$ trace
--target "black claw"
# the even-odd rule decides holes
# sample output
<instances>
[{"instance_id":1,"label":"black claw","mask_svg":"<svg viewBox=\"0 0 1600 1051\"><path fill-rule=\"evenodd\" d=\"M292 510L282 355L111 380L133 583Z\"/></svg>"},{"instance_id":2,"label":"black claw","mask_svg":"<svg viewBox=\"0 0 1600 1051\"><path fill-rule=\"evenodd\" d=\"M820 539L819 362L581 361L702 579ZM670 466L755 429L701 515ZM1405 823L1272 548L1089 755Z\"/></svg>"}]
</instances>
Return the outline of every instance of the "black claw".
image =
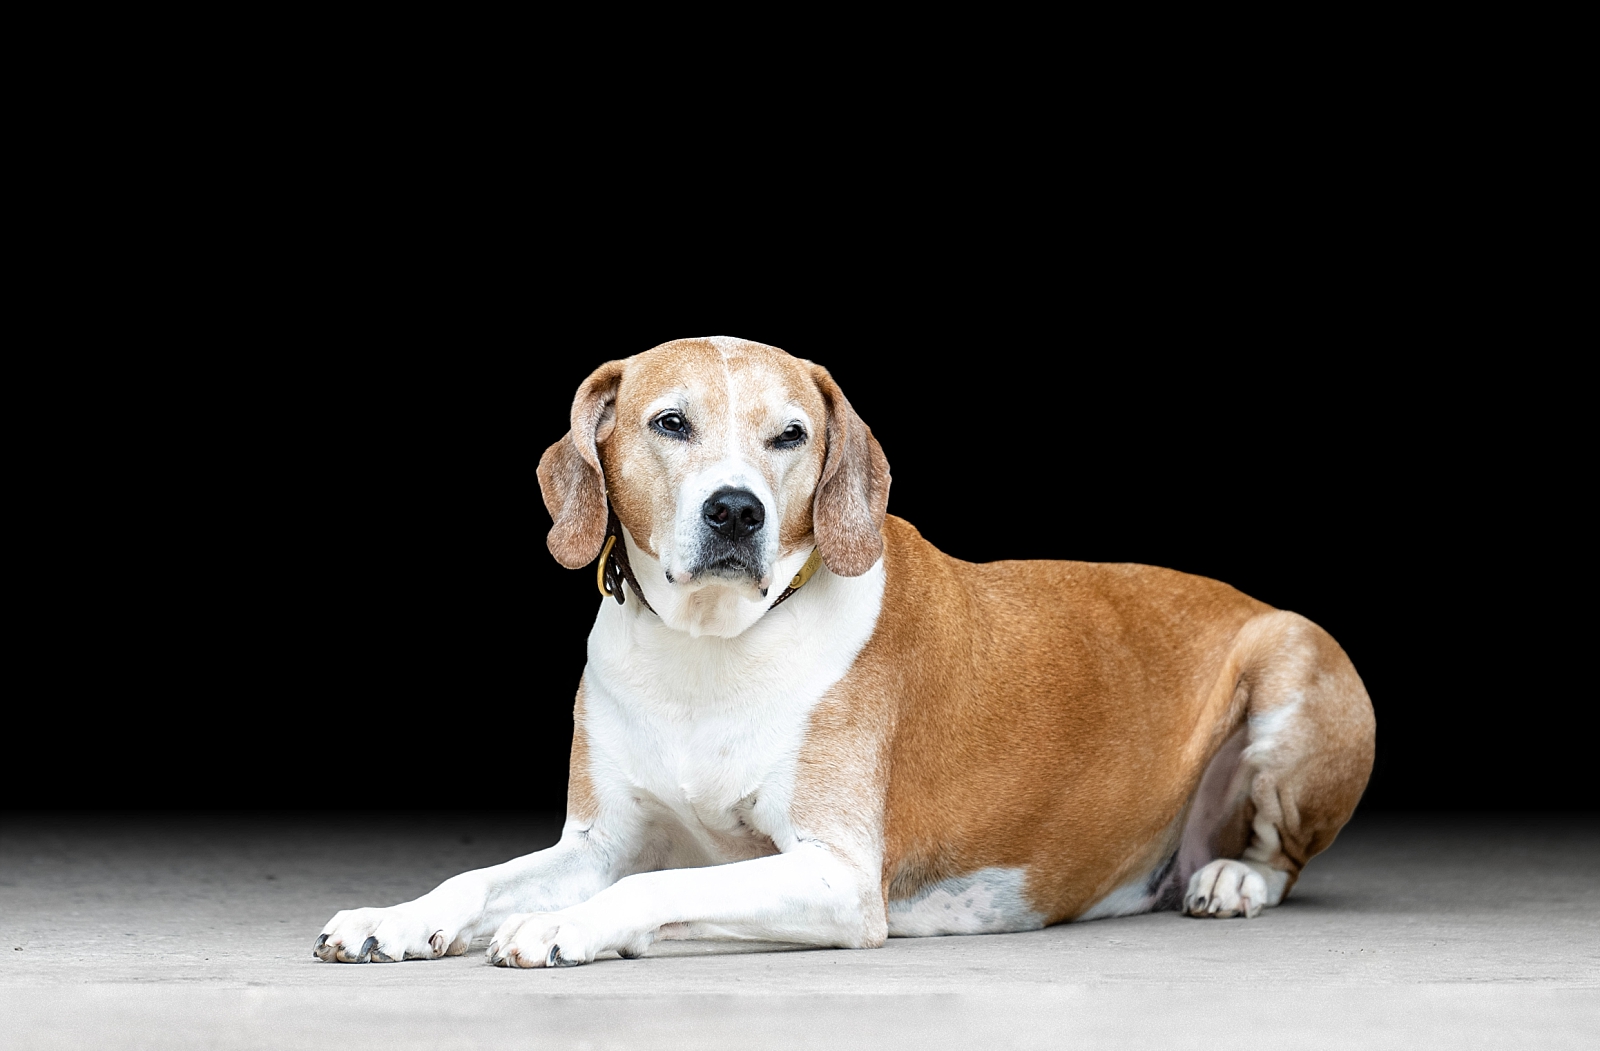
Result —
<instances>
[{"instance_id":1,"label":"black claw","mask_svg":"<svg viewBox=\"0 0 1600 1051\"><path fill-rule=\"evenodd\" d=\"M1207 897L1202 895L1195 899L1194 908L1203 909L1206 905L1208 900Z\"/></svg>"},{"instance_id":2,"label":"black claw","mask_svg":"<svg viewBox=\"0 0 1600 1051\"><path fill-rule=\"evenodd\" d=\"M375 936L369 936L364 942L357 959L367 958L377 944L377 940Z\"/></svg>"},{"instance_id":3,"label":"black claw","mask_svg":"<svg viewBox=\"0 0 1600 1051\"><path fill-rule=\"evenodd\" d=\"M327 933L322 933L315 944L313 951L314 956L320 956L320 951L326 943L329 936Z\"/></svg>"}]
</instances>

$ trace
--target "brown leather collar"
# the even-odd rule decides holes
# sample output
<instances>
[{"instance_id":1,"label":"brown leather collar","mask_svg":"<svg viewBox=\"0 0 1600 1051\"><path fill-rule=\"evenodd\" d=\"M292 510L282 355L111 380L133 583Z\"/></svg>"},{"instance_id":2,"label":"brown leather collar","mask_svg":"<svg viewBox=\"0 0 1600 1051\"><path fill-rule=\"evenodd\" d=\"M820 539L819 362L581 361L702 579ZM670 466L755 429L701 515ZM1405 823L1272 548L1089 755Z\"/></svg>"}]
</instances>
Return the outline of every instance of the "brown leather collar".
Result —
<instances>
[{"instance_id":1,"label":"brown leather collar","mask_svg":"<svg viewBox=\"0 0 1600 1051\"><path fill-rule=\"evenodd\" d=\"M597 584L602 594L614 597L619 604L625 604L625 599L621 584L624 578L645 608L655 613L645 596L631 568L622 537L620 524L613 510L609 510L607 534L601 555Z\"/></svg>"},{"instance_id":2,"label":"brown leather collar","mask_svg":"<svg viewBox=\"0 0 1600 1051\"><path fill-rule=\"evenodd\" d=\"M626 604L621 581L625 580L645 608L656 614L640 587L629 562L620 524L613 510L608 510L608 523L606 539L602 549L597 575L597 585L603 596L614 597L619 604ZM774 609L791 596L812 577L821 564L820 548L813 550L806 563L791 580L790 584L766 610Z\"/></svg>"}]
</instances>

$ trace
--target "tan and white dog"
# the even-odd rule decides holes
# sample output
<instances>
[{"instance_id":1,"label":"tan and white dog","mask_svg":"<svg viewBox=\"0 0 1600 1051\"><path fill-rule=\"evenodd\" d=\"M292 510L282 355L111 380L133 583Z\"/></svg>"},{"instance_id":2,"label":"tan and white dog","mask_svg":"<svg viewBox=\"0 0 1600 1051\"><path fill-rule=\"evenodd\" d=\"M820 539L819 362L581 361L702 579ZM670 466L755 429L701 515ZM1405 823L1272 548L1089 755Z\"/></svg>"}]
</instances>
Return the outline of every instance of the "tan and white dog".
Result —
<instances>
[{"instance_id":1,"label":"tan and white dog","mask_svg":"<svg viewBox=\"0 0 1600 1051\"><path fill-rule=\"evenodd\" d=\"M1309 859L1330 844L1359 801L1374 759L1374 716L1362 682L1336 641L1304 617L1270 608L1216 581L1143 565L1040 561L969 564L941 554L904 521L885 514L891 474L882 449L825 369L766 345L719 338L676 341L597 369L576 392L569 433L544 453L537 474L553 520L548 547L570 569L601 559L602 599L576 701L567 820L558 845L493 867L461 874L407 904L338 912L314 947L324 961L383 961L456 955L487 933L492 963L528 967L586 963L609 951L632 958L663 937L729 937L844 947L880 946L887 937L1022 931L1057 923L1177 908L1195 916L1250 917L1282 900ZM537 746L523 746L516 762L541 763Z\"/></svg>"}]
</instances>

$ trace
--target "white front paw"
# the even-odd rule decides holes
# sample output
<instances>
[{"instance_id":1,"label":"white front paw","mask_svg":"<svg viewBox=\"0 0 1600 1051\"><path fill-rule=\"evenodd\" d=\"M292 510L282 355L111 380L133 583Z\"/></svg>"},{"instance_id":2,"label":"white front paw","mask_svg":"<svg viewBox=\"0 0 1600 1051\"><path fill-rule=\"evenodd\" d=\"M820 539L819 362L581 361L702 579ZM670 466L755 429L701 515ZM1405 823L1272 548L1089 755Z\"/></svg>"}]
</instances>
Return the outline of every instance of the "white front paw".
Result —
<instances>
[{"instance_id":1,"label":"white front paw","mask_svg":"<svg viewBox=\"0 0 1600 1051\"><path fill-rule=\"evenodd\" d=\"M470 933L445 920L422 899L389 908L365 908L338 912L325 926L313 949L314 955L327 962L355 963L376 962L396 962L412 959L429 959L463 954L470 943Z\"/></svg>"},{"instance_id":2,"label":"white front paw","mask_svg":"<svg viewBox=\"0 0 1600 1051\"><path fill-rule=\"evenodd\" d=\"M1266 880L1251 866L1242 861L1230 859L1217 859L1193 873L1184 902L1184 911L1191 916L1225 918L1241 915L1254 919L1265 905L1270 904Z\"/></svg>"},{"instance_id":3,"label":"white front paw","mask_svg":"<svg viewBox=\"0 0 1600 1051\"><path fill-rule=\"evenodd\" d=\"M576 915L576 908L557 912L513 915L499 928L487 950L487 957L493 965L529 968L572 966L591 962L602 952L612 949L629 958L642 954L651 939L647 935L631 938L607 933L593 922Z\"/></svg>"}]
</instances>

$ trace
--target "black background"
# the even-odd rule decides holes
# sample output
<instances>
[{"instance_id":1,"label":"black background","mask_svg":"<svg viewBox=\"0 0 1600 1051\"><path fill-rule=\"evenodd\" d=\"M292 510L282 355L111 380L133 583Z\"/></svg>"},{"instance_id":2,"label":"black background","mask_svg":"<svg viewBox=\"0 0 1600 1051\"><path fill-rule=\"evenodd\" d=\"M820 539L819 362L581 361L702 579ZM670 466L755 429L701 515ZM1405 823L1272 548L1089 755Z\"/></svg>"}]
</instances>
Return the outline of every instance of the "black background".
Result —
<instances>
[{"instance_id":1,"label":"black background","mask_svg":"<svg viewBox=\"0 0 1600 1051\"><path fill-rule=\"evenodd\" d=\"M1587 646L1584 496L1593 478L1578 454L1576 377L1558 355L1572 346L1547 305L1564 293L1528 271L1493 224L1457 225L1447 204L1413 213L1373 197L1161 194L1159 181L1110 194L1115 175L1068 199L984 195L942 220L937 196L856 200L849 219L745 197L646 223L657 197L630 211L576 205L509 180L478 188L459 181L418 207L419 184L225 201L186 210L177 230L111 201L89 258L59 256L52 376L37 387L46 410L21 452L30 490L21 613L9 807L560 809L564 795L572 700L597 602L592 571L564 571L548 556L534 465L564 430L573 390L596 365L684 335L730 334L771 343L826 365L882 442L894 474L890 510L961 559L1060 558L1149 562L1215 577L1326 626L1354 658L1378 710L1378 765L1364 805L1374 809L1593 808Z\"/></svg>"}]
</instances>

